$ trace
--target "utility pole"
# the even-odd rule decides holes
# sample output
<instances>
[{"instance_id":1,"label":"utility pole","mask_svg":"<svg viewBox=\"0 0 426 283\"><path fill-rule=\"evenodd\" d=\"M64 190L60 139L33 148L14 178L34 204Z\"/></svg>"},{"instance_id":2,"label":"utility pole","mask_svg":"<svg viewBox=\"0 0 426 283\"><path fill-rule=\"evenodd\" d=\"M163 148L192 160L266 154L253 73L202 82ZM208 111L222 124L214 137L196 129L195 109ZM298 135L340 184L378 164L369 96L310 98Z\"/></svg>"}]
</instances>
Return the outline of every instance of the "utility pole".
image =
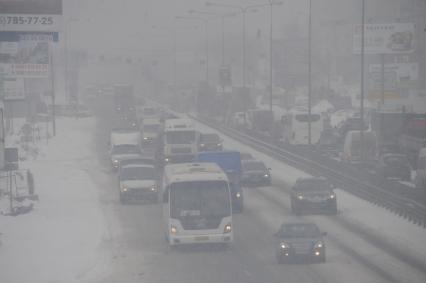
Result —
<instances>
[{"instance_id":1,"label":"utility pole","mask_svg":"<svg viewBox=\"0 0 426 283\"><path fill-rule=\"evenodd\" d=\"M312 25L312 0L309 0L309 5L308 10L309 8L308 33L308 118L309 116L308 125L308 143L310 147L312 143L312 128L311 122L312 102L312 71L311 64L312 66L311 57L311 47Z\"/></svg>"}]
</instances>

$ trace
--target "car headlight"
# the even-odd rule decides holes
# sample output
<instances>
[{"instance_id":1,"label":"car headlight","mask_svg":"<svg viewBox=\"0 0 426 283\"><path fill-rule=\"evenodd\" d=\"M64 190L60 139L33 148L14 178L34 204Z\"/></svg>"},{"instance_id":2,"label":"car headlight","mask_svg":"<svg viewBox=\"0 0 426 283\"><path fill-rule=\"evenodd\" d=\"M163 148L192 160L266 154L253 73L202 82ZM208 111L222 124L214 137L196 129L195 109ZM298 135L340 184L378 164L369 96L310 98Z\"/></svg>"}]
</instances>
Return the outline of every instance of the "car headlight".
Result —
<instances>
[{"instance_id":1,"label":"car headlight","mask_svg":"<svg viewBox=\"0 0 426 283\"><path fill-rule=\"evenodd\" d=\"M218 148L219 147L223 145L220 143L217 144Z\"/></svg>"},{"instance_id":2,"label":"car headlight","mask_svg":"<svg viewBox=\"0 0 426 283\"><path fill-rule=\"evenodd\" d=\"M303 195L299 194L298 196L297 194L297 198L300 200L303 200L304 199Z\"/></svg>"},{"instance_id":3,"label":"car headlight","mask_svg":"<svg viewBox=\"0 0 426 283\"><path fill-rule=\"evenodd\" d=\"M335 199L336 196L335 193L331 193L329 196L330 199Z\"/></svg>"},{"instance_id":4,"label":"car headlight","mask_svg":"<svg viewBox=\"0 0 426 283\"><path fill-rule=\"evenodd\" d=\"M229 223L225 225L224 230L225 235L226 233L230 233L232 231L232 227L230 223Z\"/></svg>"},{"instance_id":5,"label":"car headlight","mask_svg":"<svg viewBox=\"0 0 426 283\"><path fill-rule=\"evenodd\" d=\"M241 193L239 192L238 192L234 195L238 198L242 197L241 196Z\"/></svg>"},{"instance_id":6,"label":"car headlight","mask_svg":"<svg viewBox=\"0 0 426 283\"><path fill-rule=\"evenodd\" d=\"M283 242L280 243L280 248L283 250L289 249L289 245Z\"/></svg>"},{"instance_id":7,"label":"car headlight","mask_svg":"<svg viewBox=\"0 0 426 283\"><path fill-rule=\"evenodd\" d=\"M151 192L156 192L156 188L157 187L153 186L150 188Z\"/></svg>"},{"instance_id":8,"label":"car headlight","mask_svg":"<svg viewBox=\"0 0 426 283\"><path fill-rule=\"evenodd\" d=\"M165 162L168 163L169 162L169 158L165 158Z\"/></svg>"},{"instance_id":9,"label":"car headlight","mask_svg":"<svg viewBox=\"0 0 426 283\"><path fill-rule=\"evenodd\" d=\"M322 241L318 241L314 246L315 249L322 249L324 247L324 243Z\"/></svg>"},{"instance_id":10,"label":"car headlight","mask_svg":"<svg viewBox=\"0 0 426 283\"><path fill-rule=\"evenodd\" d=\"M128 188L126 187L122 187L121 190L123 192L127 192L128 190Z\"/></svg>"},{"instance_id":11,"label":"car headlight","mask_svg":"<svg viewBox=\"0 0 426 283\"><path fill-rule=\"evenodd\" d=\"M205 147L205 144L200 144L200 147Z\"/></svg>"},{"instance_id":12,"label":"car headlight","mask_svg":"<svg viewBox=\"0 0 426 283\"><path fill-rule=\"evenodd\" d=\"M144 137L144 140L148 140L148 138L146 137Z\"/></svg>"},{"instance_id":13,"label":"car headlight","mask_svg":"<svg viewBox=\"0 0 426 283\"><path fill-rule=\"evenodd\" d=\"M113 161L114 164L118 164L119 160L115 159Z\"/></svg>"},{"instance_id":14,"label":"car headlight","mask_svg":"<svg viewBox=\"0 0 426 283\"><path fill-rule=\"evenodd\" d=\"M269 177L269 174L265 174L264 177L267 178Z\"/></svg>"},{"instance_id":15,"label":"car headlight","mask_svg":"<svg viewBox=\"0 0 426 283\"><path fill-rule=\"evenodd\" d=\"M170 232L170 233L174 235L177 234L177 228L175 226L171 225Z\"/></svg>"}]
</instances>

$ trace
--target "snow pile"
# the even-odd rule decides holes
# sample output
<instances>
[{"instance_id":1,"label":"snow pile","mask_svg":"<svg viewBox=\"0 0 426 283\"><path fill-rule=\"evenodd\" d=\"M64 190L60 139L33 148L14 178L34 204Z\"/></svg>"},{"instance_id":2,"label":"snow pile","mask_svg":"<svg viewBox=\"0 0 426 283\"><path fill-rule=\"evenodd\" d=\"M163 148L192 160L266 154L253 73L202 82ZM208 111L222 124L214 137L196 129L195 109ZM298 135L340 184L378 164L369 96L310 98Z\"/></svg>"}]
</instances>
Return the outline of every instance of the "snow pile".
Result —
<instances>
[{"instance_id":1,"label":"snow pile","mask_svg":"<svg viewBox=\"0 0 426 283\"><path fill-rule=\"evenodd\" d=\"M92 154L90 146L94 124L94 119L85 119L75 120L70 118L57 120L57 137L50 140L44 156L39 156L37 160L26 161L21 163L21 167L29 168L34 173L35 189L40 199L32 212L16 217L0 216L0 265L3 269L0 273L0 282L73 282L79 276L95 265L98 259L97 248L101 241L106 229L100 205L97 198L96 187L91 178L89 168L97 168L97 158Z\"/></svg>"}]
</instances>

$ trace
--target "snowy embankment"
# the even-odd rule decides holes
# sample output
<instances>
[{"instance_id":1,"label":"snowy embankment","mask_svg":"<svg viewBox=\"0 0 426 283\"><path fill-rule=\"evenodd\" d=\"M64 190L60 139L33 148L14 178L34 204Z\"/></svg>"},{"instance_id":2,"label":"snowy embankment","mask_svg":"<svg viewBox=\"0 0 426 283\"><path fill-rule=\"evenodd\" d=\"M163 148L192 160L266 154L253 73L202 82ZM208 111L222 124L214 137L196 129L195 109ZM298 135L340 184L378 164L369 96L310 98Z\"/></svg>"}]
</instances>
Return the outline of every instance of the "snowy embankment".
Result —
<instances>
[{"instance_id":1,"label":"snowy embankment","mask_svg":"<svg viewBox=\"0 0 426 283\"><path fill-rule=\"evenodd\" d=\"M62 118L57 120L57 135L49 140L48 144L40 145L37 159L21 162L21 168L28 168L33 172L35 183L35 193L39 195L40 200L36 203L32 212L15 217L5 216L0 216L0 282L74 282L97 263L99 257L97 249L105 233L105 222L99 202L96 187L87 169L97 166L98 161L92 150L90 143L93 138L94 118L81 119Z\"/></svg>"}]
</instances>

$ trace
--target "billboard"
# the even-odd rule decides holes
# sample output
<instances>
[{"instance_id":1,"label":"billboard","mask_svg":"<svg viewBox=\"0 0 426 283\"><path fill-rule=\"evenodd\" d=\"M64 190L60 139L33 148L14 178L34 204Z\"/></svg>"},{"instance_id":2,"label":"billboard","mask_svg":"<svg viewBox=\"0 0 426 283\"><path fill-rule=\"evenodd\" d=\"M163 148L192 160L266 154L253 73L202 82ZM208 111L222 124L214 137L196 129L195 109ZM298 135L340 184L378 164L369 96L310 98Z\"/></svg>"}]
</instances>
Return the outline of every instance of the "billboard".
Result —
<instances>
[{"instance_id":1,"label":"billboard","mask_svg":"<svg viewBox=\"0 0 426 283\"><path fill-rule=\"evenodd\" d=\"M33 35L23 35L19 41L14 44L11 43L7 45L10 48L2 48L0 51L0 68L4 76L27 78L47 78L49 75L49 37L44 38L36 37L36 41Z\"/></svg>"},{"instance_id":2,"label":"billboard","mask_svg":"<svg viewBox=\"0 0 426 283\"><path fill-rule=\"evenodd\" d=\"M25 94L24 83L23 78L4 78L3 81L3 99L6 100L18 100L25 99Z\"/></svg>"},{"instance_id":3,"label":"billboard","mask_svg":"<svg viewBox=\"0 0 426 283\"><path fill-rule=\"evenodd\" d=\"M415 87L419 78L419 67L418 63L393 63L389 64L385 64L383 72L384 82L382 85L382 64L369 64L369 99L373 100L380 99L383 95L381 91L383 86L384 94L385 98L392 98L394 99L403 98L401 94L401 89L405 89Z\"/></svg>"},{"instance_id":4,"label":"billboard","mask_svg":"<svg viewBox=\"0 0 426 283\"><path fill-rule=\"evenodd\" d=\"M364 24L364 54L397 54L410 53L414 52L415 42L414 44L415 25L412 23L392 23L388 24ZM354 25L353 44L353 54L361 54L361 49L362 39L361 35L362 31L362 25Z\"/></svg>"}]
</instances>

